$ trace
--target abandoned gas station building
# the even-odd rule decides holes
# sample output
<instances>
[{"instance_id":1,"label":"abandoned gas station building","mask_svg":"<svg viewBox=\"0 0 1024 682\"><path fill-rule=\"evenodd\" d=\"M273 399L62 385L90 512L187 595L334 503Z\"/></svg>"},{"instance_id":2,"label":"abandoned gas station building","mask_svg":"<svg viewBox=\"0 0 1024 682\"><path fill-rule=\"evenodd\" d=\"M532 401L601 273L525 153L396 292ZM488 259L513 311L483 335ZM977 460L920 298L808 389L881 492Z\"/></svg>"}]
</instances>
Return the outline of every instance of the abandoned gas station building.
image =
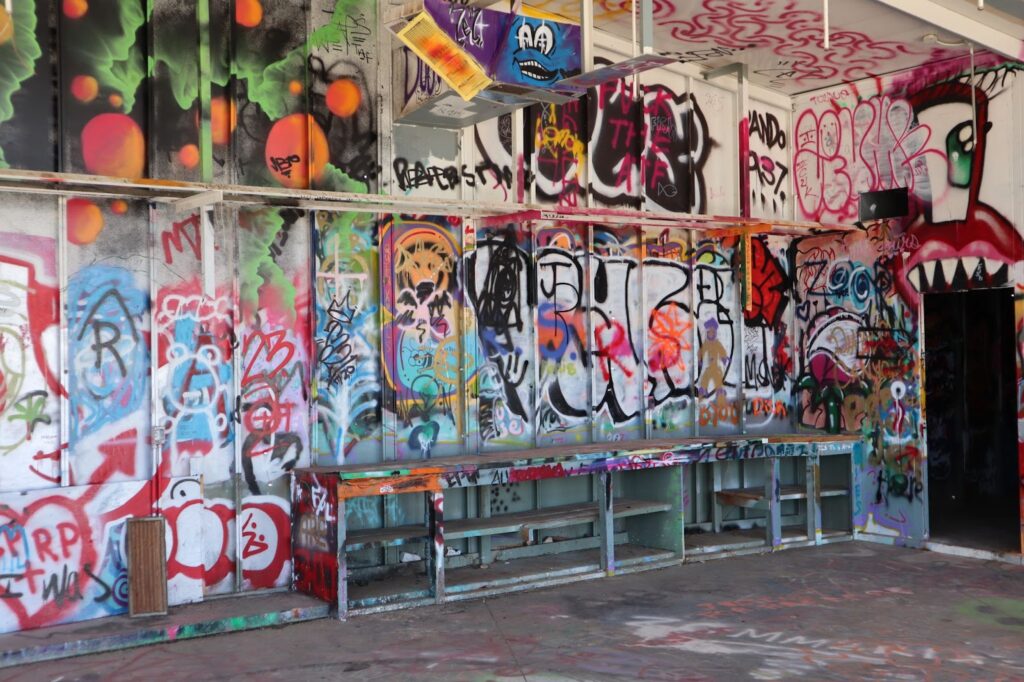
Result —
<instances>
[{"instance_id":1,"label":"abandoned gas station building","mask_svg":"<svg viewBox=\"0 0 1024 682\"><path fill-rule=\"evenodd\" d=\"M126 613L155 612L229 593L305 592L339 617L646 570L684 562L853 540L957 552L1021 563L1024 444L1018 437L1024 306L1024 11L1008 0L693 0L478 2L474 0L7 0L0 6L0 631L7 633Z\"/></svg>"}]
</instances>

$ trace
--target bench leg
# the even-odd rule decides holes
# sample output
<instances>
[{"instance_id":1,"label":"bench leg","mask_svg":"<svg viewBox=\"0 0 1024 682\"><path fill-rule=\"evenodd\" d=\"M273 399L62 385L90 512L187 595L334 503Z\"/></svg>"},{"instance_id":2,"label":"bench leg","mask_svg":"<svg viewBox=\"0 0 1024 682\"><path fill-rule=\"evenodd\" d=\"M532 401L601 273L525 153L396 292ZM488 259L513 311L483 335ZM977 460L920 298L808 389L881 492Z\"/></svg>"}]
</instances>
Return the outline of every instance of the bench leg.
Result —
<instances>
[{"instance_id":1,"label":"bench leg","mask_svg":"<svg viewBox=\"0 0 1024 682\"><path fill-rule=\"evenodd\" d=\"M491 484L477 486L478 496L478 513L480 517L487 518L491 517ZM484 535L479 538L479 553L481 565L488 565L493 561L492 548L492 539L490 535Z\"/></svg>"},{"instance_id":2,"label":"bench leg","mask_svg":"<svg viewBox=\"0 0 1024 682\"><path fill-rule=\"evenodd\" d=\"M336 615L339 620L346 620L348 613L348 578L346 544L347 539L346 518L346 506L345 499L339 498L337 504L337 535L337 588Z\"/></svg>"},{"instance_id":3,"label":"bench leg","mask_svg":"<svg viewBox=\"0 0 1024 682\"><path fill-rule=\"evenodd\" d=\"M807 529L808 539L813 541L817 545L822 544L822 535L821 520L822 516L821 507L820 462L819 456L813 455L805 458L806 466L807 506Z\"/></svg>"},{"instance_id":4,"label":"bench leg","mask_svg":"<svg viewBox=\"0 0 1024 682\"><path fill-rule=\"evenodd\" d=\"M612 472L599 473L599 532L601 536L601 561L602 567L608 576L614 575L616 566L615 558L614 519L613 503L614 499L613 482Z\"/></svg>"},{"instance_id":5,"label":"bench leg","mask_svg":"<svg viewBox=\"0 0 1024 682\"><path fill-rule=\"evenodd\" d=\"M772 457L766 459L768 473L766 480L765 496L768 501L767 538L768 544L773 548L780 546L782 542L781 499L780 462L778 458Z\"/></svg>"},{"instance_id":6,"label":"bench leg","mask_svg":"<svg viewBox=\"0 0 1024 682\"><path fill-rule=\"evenodd\" d=\"M685 560L686 549L685 548L685 539L686 533L685 528L687 520L687 512L689 505L689 490L688 475L693 471L688 468L695 465L678 465L679 494L674 499L679 506L674 513L678 516L679 530L677 536L680 560Z\"/></svg>"},{"instance_id":7,"label":"bench leg","mask_svg":"<svg viewBox=\"0 0 1024 682\"><path fill-rule=\"evenodd\" d=\"M722 489L722 468L723 464L720 462L714 462L711 464L712 470L712 528L715 534L722 532L722 523L723 513L722 506L719 501L717 493Z\"/></svg>"},{"instance_id":8,"label":"bench leg","mask_svg":"<svg viewBox=\"0 0 1024 682\"><path fill-rule=\"evenodd\" d=\"M445 557L445 546L443 526L443 511L444 493L440 491L427 493L429 506L430 536L433 545L432 550L428 552L427 568L430 575L431 588L435 598L436 603L443 603L445 596L444 571Z\"/></svg>"}]
</instances>

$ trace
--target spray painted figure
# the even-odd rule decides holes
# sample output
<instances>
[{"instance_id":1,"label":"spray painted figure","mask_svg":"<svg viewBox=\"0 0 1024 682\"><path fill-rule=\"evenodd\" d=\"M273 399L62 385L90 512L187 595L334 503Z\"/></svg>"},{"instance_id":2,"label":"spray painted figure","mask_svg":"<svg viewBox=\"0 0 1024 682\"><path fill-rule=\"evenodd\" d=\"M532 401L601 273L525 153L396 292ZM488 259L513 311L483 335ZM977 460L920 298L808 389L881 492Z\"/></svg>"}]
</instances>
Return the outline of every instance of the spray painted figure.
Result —
<instances>
[{"instance_id":1,"label":"spray painted figure","mask_svg":"<svg viewBox=\"0 0 1024 682\"><path fill-rule=\"evenodd\" d=\"M705 341L700 345L699 358L702 369L698 384L701 397L709 397L717 394L720 401L724 400L725 372L730 360L730 353L717 338L718 322L713 318L705 322Z\"/></svg>"}]
</instances>

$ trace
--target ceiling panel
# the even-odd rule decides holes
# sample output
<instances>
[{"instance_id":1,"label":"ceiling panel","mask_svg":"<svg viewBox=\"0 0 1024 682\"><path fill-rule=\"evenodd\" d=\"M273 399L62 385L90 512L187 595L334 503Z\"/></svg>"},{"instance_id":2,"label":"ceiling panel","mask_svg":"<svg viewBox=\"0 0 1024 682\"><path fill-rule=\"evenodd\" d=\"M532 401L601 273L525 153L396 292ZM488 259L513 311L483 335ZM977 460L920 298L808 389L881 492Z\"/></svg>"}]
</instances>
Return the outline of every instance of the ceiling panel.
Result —
<instances>
[{"instance_id":1,"label":"ceiling panel","mask_svg":"<svg viewBox=\"0 0 1024 682\"><path fill-rule=\"evenodd\" d=\"M751 81L790 95L963 55L967 52L966 44L950 46L924 42L921 37L937 31L931 24L870 0L832 0L830 14L831 49L822 48L823 27L822 0L654 0L655 50L677 54L684 60L699 62L711 69L739 61L748 65ZM632 0L599 0L594 4L595 26L631 41ZM580 3L576 0L538 0L529 5L578 20Z\"/></svg>"},{"instance_id":2,"label":"ceiling panel","mask_svg":"<svg viewBox=\"0 0 1024 682\"><path fill-rule=\"evenodd\" d=\"M881 6L871 0L844 0L831 3L830 22L831 47L826 51L822 46L824 31L820 0L656 0L655 43L659 48L680 52L684 57L711 48L734 53L704 59L709 68L741 60L747 64L752 81L791 94L864 78L964 54L966 47L948 47L922 42L922 36L935 31L928 23Z\"/></svg>"}]
</instances>

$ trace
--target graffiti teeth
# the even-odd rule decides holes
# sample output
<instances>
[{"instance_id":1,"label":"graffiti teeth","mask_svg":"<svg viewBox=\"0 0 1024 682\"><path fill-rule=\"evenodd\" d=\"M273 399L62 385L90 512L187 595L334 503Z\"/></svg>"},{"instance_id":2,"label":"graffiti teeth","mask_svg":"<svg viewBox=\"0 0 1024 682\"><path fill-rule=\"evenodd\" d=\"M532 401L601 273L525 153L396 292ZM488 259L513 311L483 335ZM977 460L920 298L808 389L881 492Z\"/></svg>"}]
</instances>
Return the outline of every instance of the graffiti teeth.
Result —
<instances>
[{"instance_id":1,"label":"graffiti teeth","mask_svg":"<svg viewBox=\"0 0 1024 682\"><path fill-rule=\"evenodd\" d=\"M953 289L958 290L966 288L969 280L968 272L962 260L956 259L953 263L954 272L951 278L947 275L948 281L950 282Z\"/></svg>"},{"instance_id":2,"label":"graffiti teeth","mask_svg":"<svg viewBox=\"0 0 1024 682\"><path fill-rule=\"evenodd\" d=\"M994 272L991 276L990 284L993 286L998 286L1005 285L1008 281L1008 276L1009 264L1005 263L1002 263L1000 268Z\"/></svg>"},{"instance_id":3,"label":"graffiti teeth","mask_svg":"<svg viewBox=\"0 0 1024 682\"><path fill-rule=\"evenodd\" d=\"M960 261L968 279L973 280L977 278L980 274L978 271L981 259L976 257L963 257Z\"/></svg>"},{"instance_id":4,"label":"graffiti teeth","mask_svg":"<svg viewBox=\"0 0 1024 682\"><path fill-rule=\"evenodd\" d=\"M985 274L990 277L994 276L1004 264L1000 261L996 259L984 258Z\"/></svg>"},{"instance_id":5,"label":"graffiti teeth","mask_svg":"<svg viewBox=\"0 0 1024 682\"><path fill-rule=\"evenodd\" d=\"M941 270L945 284L951 284L954 280L957 268L959 264L959 260L955 258L945 259L940 261Z\"/></svg>"},{"instance_id":6,"label":"graffiti teeth","mask_svg":"<svg viewBox=\"0 0 1024 682\"><path fill-rule=\"evenodd\" d=\"M921 282L923 289L930 289L936 287L936 273L938 261L928 261L919 266L922 270L922 278Z\"/></svg>"},{"instance_id":7,"label":"graffiti teeth","mask_svg":"<svg viewBox=\"0 0 1024 682\"><path fill-rule=\"evenodd\" d=\"M907 274L907 278L915 289L916 291L921 292L922 290L922 285L923 269L921 266L917 266ZM927 281L925 281L925 285L927 285Z\"/></svg>"},{"instance_id":8,"label":"graffiti teeth","mask_svg":"<svg viewBox=\"0 0 1024 682\"><path fill-rule=\"evenodd\" d=\"M518 62L519 67L524 76L535 80L546 81L553 79L558 73L547 69L538 62L534 60Z\"/></svg>"}]
</instances>

